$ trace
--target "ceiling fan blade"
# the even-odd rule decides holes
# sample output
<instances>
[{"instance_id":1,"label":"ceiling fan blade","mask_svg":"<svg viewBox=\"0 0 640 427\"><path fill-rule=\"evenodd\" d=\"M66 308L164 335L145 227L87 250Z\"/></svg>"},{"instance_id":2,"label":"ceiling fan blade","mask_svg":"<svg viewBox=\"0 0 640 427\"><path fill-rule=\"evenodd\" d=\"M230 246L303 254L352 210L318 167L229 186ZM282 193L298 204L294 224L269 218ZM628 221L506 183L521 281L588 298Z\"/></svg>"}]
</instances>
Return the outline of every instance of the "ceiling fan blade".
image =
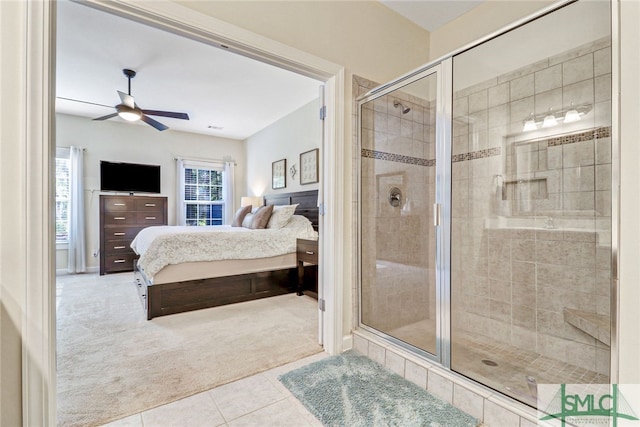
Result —
<instances>
[{"instance_id":1,"label":"ceiling fan blade","mask_svg":"<svg viewBox=\"0 0 640 427\"><path fill-rule=\"evenodd\" d=\"M111 114L97 118L92 119L95 120L100 121L109 119L118 115L118 113L115 113Z\"/></svg>"},{"instance_id":2,"label":"ceiling fan blade","mask_svg":"<svg viewBox=\"0 0 640 427\"><path fill-rule=\"evenodd\" d=\"M88 101L84 101L70 98L62 97L55 97L58 99L69 101L93 105L110 108L113 108L113 106L90 102Z\"/></svg>"},{"instance_id":3,"label":"ceiling fan blade","mask_svg":"<svg viewBox=\"0 0 640 427\"><path fill-rule=\"evenodd\" d=\"M135 106L134 97L128 94L124 93L120 91L117 91L123 104L133 109Z\"/></svg>"},{"instance_id":4,"label":"ceiling fan blade","mask_svg":"<svg viewBox=\"0 0 640 427\"><path fill-rule=\"evenodd\" d=\"M189 117L187 113L182 113L165 111L151 110L142 110L144 114L150 115L167 117L172 118L187 120L189 120Z\"/></svg>"},{"instance_id":5,"label":"ceiling fan blade","mask_svg":"<svg viewBox=\"0 0 640 427\"><path fill-rule=\"evenodd\" d=\"M163 131L170 128L167 126L143 114L140 119L146 123L153 127L159 131Z\"/></svg>"}]
</instances>

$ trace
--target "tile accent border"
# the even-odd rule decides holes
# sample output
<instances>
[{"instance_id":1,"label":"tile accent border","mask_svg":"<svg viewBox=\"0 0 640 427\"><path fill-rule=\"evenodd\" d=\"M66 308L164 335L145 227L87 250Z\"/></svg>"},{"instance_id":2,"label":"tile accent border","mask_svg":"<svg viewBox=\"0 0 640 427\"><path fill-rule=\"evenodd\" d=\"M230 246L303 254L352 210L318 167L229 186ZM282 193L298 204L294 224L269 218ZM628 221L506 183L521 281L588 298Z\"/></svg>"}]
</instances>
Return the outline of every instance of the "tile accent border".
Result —
<instances>
[{"instance_id":1,"label":"tile accent border","mask_svg":"<svg viewBox=\"0 0 640 427\"><path fill-rule=\"evenodd\" d=\"M357 328L353 333L353 349L377 362L458 408L478 419L482 425L491 426L507 426L520 427L537 425L537 411L533 408L515 401L490 389L481 386L433 362L427 361L393 344L389 343L369 332Z\"/></svg>"},{"instance_id":2,"label":"tile accent border","mask_svg":"<svg viewBox=\"0 0 640 427\"><path fill-rule=\"evenodd\" d=\"M611 136L611 127L600 127L587 131L563 136L559 137L546 139L548 147L557 146L592 140L600 138L606 138Z\"/></svg>"},{"instance_id":3,"label":"tile accent border","mask_svg":"<svg viewBox=\"0 0 640 427\"><path fill-rule=\"evenodd\" d=\"M392 153L390 153L379 151L362 148L361 151L361 156L364 158L370 158L389 161L430 167L436 165L436 159L425 159Z\"/></svg>"},{"instance_id":4,"label":"tile accent border","mask_svg":"<svg viewBox=\"0 0 640 427\"><path fill-rule=\"evenodd\" d=\"M459 154L452 156L452 162L459 162L463 161L472 160L497 156L501 154L501 147L497 147L493 148L487 149L477 151Z\"/></svg>"}]
</instances>

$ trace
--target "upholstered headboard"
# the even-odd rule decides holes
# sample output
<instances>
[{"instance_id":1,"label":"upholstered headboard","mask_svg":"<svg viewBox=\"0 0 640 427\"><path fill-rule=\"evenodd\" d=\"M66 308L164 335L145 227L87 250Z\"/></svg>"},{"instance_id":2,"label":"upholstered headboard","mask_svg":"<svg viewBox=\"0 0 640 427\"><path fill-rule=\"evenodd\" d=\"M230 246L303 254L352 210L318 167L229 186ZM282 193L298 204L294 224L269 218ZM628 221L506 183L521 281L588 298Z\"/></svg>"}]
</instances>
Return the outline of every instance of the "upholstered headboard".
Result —
<instances>
[{"instance_id":1,"label":"upholstered headboard","mask_svg":"<svg viewBox=\"0 0 640 427\"><path fill-rule=\"evenodd\" d=\"M311 191L306 191L287 193L280 193L265 195L265 205L283 205L298 204L295 214L307 217L311 222L315 230L318 230L319 220L319 210L317 205L318 199L318 190L309 190Z\"/></svg>"}]
</instances>

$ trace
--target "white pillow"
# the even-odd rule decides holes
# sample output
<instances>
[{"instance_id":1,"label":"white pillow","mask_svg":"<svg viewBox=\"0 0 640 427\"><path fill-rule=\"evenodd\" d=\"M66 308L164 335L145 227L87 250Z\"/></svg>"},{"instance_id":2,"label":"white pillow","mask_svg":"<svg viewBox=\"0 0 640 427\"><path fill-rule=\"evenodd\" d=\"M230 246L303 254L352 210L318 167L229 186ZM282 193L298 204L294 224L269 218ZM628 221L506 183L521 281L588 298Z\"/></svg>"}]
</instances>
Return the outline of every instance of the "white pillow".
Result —
<instances>
[{"instance_id":1,"label":"white pillow","mask_svg":"<svg viewBox=\"0 0 640 427\"><path fill-rule=\"evenodd\" d=\"M289 221L294 214L298 204L291 205L282 205L274 206L274 208L266 228L281 228L285 226Z\"/></svg>"},{"instance_id":2,"label":"white pillow","mask_svg":"<svg viewBox=\"0 0 640 427\"><path fill-rule=\"evenodd\" d=\"M242 222L242 227L247 228L248 228L252 221L254 213L250 212L246 214Z\"/></svg>"}]
</instances>

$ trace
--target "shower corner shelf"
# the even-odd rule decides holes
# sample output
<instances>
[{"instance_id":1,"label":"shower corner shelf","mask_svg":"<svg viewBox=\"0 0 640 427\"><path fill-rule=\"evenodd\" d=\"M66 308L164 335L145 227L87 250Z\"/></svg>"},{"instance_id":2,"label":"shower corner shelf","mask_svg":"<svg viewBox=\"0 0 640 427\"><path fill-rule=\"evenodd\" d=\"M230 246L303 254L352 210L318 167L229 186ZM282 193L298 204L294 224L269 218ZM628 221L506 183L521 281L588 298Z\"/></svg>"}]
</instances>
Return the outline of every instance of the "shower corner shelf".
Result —
<instances>
[{"instance_id":1,"label":"shower corner shelf","mask_svg":"<svg viewBox=\"0 0 640 427\"><path fill-rule=\"evenodd\" d=\"M610 347L610 316L574 309L564 307L563 312L564 320L568 323L579 329L598 340L604 344Z\"/></svg>"}]
</instances>

